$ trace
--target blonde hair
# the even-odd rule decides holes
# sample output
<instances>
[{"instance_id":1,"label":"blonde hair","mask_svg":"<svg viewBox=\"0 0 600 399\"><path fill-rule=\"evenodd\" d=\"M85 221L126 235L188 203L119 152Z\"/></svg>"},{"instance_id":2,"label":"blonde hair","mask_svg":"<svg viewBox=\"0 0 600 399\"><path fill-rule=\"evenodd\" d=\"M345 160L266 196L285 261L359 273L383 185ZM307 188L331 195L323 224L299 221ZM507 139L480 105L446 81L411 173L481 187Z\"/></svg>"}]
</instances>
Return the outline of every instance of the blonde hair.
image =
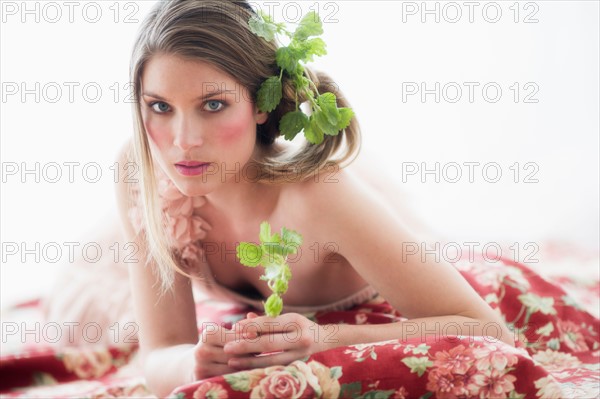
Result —
<instances>
[{"instance_id":1,"label":"blonde hair","mask_svg":"<svg viewBox=\"0 0 600 399\"><path fill-rule=\"evenodd\" d=\"M254 103L259 88L263 81L272 75L279 75L279 69L275 60L276 44L258 37L249 30L248 21L254 12L248 3L242 1L204 0L171 0L159 2L144 21L134 45L130 67L130 77L133 84L136 101L133 106L134 120L134 157L141 170L139 185L144 228L141 234L149 249L148 262L153 259L164 291L171 289L175 271L190 277L178 264L165 231L164 215L160 207L153 161L141 114L141 79L145 65L154 55L167 54L193 60L201 60L212 64L231 76L247 89ZM354 117L349 127L336 136L326 136L323 143L316 145L306 142L294 152L276 150L275 140L280 136L278 125L281 118L285 113L296 109L295 91L291 83L284 75L283 84L284 90L283 98L277 108L270 113L265 123L257 126L256 144L260 147L261 159L252 159L258 170L257 183L278 184L289 182L290 171L294 171L295 180L302 181L331 166L344 167L355 159L360 151L361 139L359 125ZM306 76L312 80L320 93L331 92L337 96L339 108L349 105L333 80L326 74L312 71L306 67ZM300 103L307 98L299 98Z\"/></svg>"}]
</instances>

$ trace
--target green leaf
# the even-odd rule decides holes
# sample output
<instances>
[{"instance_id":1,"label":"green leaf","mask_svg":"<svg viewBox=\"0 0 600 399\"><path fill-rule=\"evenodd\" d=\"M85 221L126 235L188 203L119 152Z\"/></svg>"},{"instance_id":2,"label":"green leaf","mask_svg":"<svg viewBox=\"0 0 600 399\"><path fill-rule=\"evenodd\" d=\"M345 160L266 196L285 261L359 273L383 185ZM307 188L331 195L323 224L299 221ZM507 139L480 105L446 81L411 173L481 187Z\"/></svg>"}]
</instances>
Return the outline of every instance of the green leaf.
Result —
<instances>
[{"instance_id":1,"label":"green leaf","mask_svg":"<svg viewBox=\"0 0 600 399\"><path fill-rule=\"evenodd\" d=\"M282 96L282 85L280 80L278 76L272 76L263 82L258 92L257 97L257 104L260 111L266 112L270 112L276 108L279 104L281 100Z\"/></svg>"},{"instance_id":2,"label":"green leaf","mask_svg":"<svg viewBox=\"0 0 600 399\"><path fill-rule=\"evenodd\" d=\"M299 110L300 111L289 112L284 115L281 119L279 125L280 132L285 136L285 139L290 141L294 139L297 134L309 123L309 118L303 112Z\"/></svg>"},{"instance_id":3,"label":"green leaf","mask_svg":"<svg viewBox=\"0 0 600 399\"><path fill-rule=\"evenodd\" d=\"M315 119L315 113L310 118L310 123L305 126L304 133L305 137L307 141L313 144L320 144L324 138L324 134L322 130L318 125Z\"/></svg>"},{"instance_id":4,"label":"green leaf","mask_svg":"<svg viewBox=\"0 0 600 399\"><path fill-rule=\"evenodd\" d=\"M427 368L428 367L433 366L433 362L426 357L408 357L401 360L407 367L409 367L412 373L417 373L420 378L423 375Z\"/></svg>"},{"instance_id":5,"label":"green leaf","mask_svg":"<svg viewBox=\"0 0 600 399\"><path fill-rule=\"evenodd\" d=\"M354 114L353 110L349 108L344 107L338 109L339 113L339 118L337 126L336 126L339 131L346 129L350 124L351 121L354 116Z\"/></svg>"},{"instance_id":6,"label":"green leaf","mask_svg":"<svg viewBox=\"0 0 600 399\"><path fill-rule=\"evenodd\" d=\"M524 305L528 307L528 310L532 313L539 311L544 314L556 315L556 310L554 307L554 297L541 297L535 294L531 293L526 294L522 294L517 297Z\"/></svg>"},{"instance_id":7,"label":"green leaf","mask_svg":"<svg viewBox=\"0 0 600 399\"><path fill-rule=\"evenodd\" d=\"M332 93L329 92L321 94L317 99L317 102L321 109L321 110L327 118L329 122L335 126L338 122L340 118L339 110L337 106L336 96Z\"/></svg>"},{"instance_id":8,"label":"green leaf","mask_svg":"<svg viewBox=\"0 0 600 399\"><path fill-rule=\"evenodd\" d=\"M317 124L324 133L330 135L336 135L339 133L338 124L340 124L340 112L338 108L335 94L327 92L317 97L317 103L320 109L316 111L313 115ZM346 115L347 118L347 111L345 111Z\"/></svg>"},{"instance_id":9,"label":"green leaf","mask_svg":"<svg viewBox=\"0 0 600 399\"><path fill-rule=\"evenodd\" d=\"M538 328L535 332L540 335L544 336L548 336L554 331L554 327L552 322L548 322L547 324L542 327Z\"/></svg>"},{"instance_id":10,"label":"green leaf","mask_svg":"<svg viewBox=\"0 0 600 399\"><path fill-rule=\"evenodd\" d=\"M258 15L253 15L248 22L249 27L252 32L268 41L273 41L277 32L279 31L280 27L272 21L272 19L266 14L259 12Z\"/></svg>"},{"instance_id":11,"label":"green leaf","mask_svg":"<svg viewBox=\"0 0 600 399\"><path fill-rule=\"evenodd\" d=\"M560 348L560 343L559 338L553 338L549 340L548 340L546 344L548 348L555 350L559 350Z\"/></svg>"},{"instance_id":12,"label":"green leaf","mask_svg":"<svg viewBox=\"0 0 600 399\"><path fill-rule=\"evenodd\" d=\"M319 16L316 12L312 11L303 17L295 31L293 38L296 40L306 40L308 37L321 35L323 32L322 24Z\"/></svg>"},{"instance_id":13,"label":"green leaf","mask_svg":"<svg viewBox=\"0 0 600 399\"><path fill-rule=\"evenodd\" d=\"M298 232L282 227L281 232L282 241L286 244L294 244L299 246L301 245L303 241L302 237Z\"/></svg>"},{"instance_id":14,"label":"green leaf","mask_svg":"<svg viewBox=\"0 0 600 399\"><path fill-rule=\"evenodd\" d=\"M275 257L273 256L277 255L281 257L284 258L288 255L296 252L296 247L285 245L281 243L272 242L263 244L263 247L270 257Z\"/></svg>"},{"instance_id":15,"label":"green leaf","mask_svg":"<svg viewBox=\"0 0 600 399\"><path fill-rule=\"evenodd\" d=\"M281 237L279 233L276 233L271 236L271 242L280 243L282 243Z\"/></svg>"},{"instance_id":16,"label":"green leaf","mask_svg":"<svg viewBox=\"0 0 600 399\"><path fill-rule=\"evenodd\" d=\"M416 355L419 354L421 354L426 355L431 347L426 344L422 343L416 347L412 349L412 353Z\"/></svg>"},{"instance_id":17,"label":"green leaf","mask_svg":"<svg viewBox=\"0 0 600 399\"><path fill-rule=\"evenodd\" d=\"M303 240L301 235L295 231L282 227L281 232L282 241L287 250L288 254L293 254L297 253L297 249L302 245Z\"/></svg>"},{"instance_id":18,"label":"green leaf","mask_svg":"<svg viewBox=\"0 0 600 399\"><path fill-rule=\"evenodd\" d=\"M280 314L283 306L283 302L280 296L276 294L271 294L264 305L265 311L266 314L271 317L275 317Z\"/></svg>"},{"instance_id":19,"label":"green leaf","mask_svg":"<svg viewBox=\"0 0 600 399\"><path fill-rule=\"evenodd\" d=\"M266 243L262 245L263 253L263 261L262 263L265 268L273 266L281 267L281 264L285 262L284 256L280 252L278 248L280 244L270 243Z\"/></svg>"},{"instance_id":20,"label":"green leaf","mask_svg":"<svg viewBox=\"0 0 600 399\"><path fill-rule=\"evenodd\" d=\"M284 278L288 281L291 280L291 271L288 265L286 264L285 263L283 270L284 274Z\"/></svg>"},{"instance_id":21,"label":"green leaf","mask_svg":"<svg viewBox=\"0 0 600 399\"><path fill-rule=\"evenodd\" d=\"M514 390L510 392L508 398L511 399L525 399L526 397L526 395L525 394L521 394Z\"/></svg>"},{"instance_id":22,"label":"green leaf","mask_svg":"<svg viewBox=\"0 0 600 399\"><path fill-rule=\"evenodd\" d=\"M314 56L322 56L327 54L326 43L320 38L315 38L300 42L292 44L292 47L296 50L298 59L304 62L311 62L314 60Z\"/></svg>"},{"instance_id":23,"label":"green leaf","mask_svg":"<svg viewBox=\"0 0 600 399\"><path fill-rule=\"evenodd\" d=\"M295 73L299 65L299 60L296 52L290 47L280 47L276 52L276 61L278 66L285 70L291 75Z\"/></svg>"},{"instance_id":24,"label":"green leaf","mask_svg":"<svg viewBox=\"0 0 600 399\"><path fill-rule=\"evenodd\" d=\"M253 267L260 265L263 257L263 252L261 247L253 243L241 242L236 249L236 254L240 261L244 266Z\"/></svg>"},{"instance_id":25,"label":"green leaf","mask_svg":"<svg viewBox=\"0 0 600 399\"><path fill-rule=\"evenodd\" d=\"M225 380L234 391L249 392L250 388L251 379L249 373L243 372L237 372L239 373L226 374L222 376Z\"/></svg>"},{"instance_id":26,"label":"green leaf","mask_svg":"<svg viewBox=\"0 0 600 399\"><path fill-rule=\"evenodd\" d=\"M273 292L277 294L282 295L286 293L288 289L288 281L284 280L276 280L274 283L272 288L271 288Z\"/></svg>"},{"instance_id":27,"label":"green leaf","mask_svg":"<svg viewBox=\"0 0 600 399\"><path fill-rule=\"evenodd\" d=\"M330 135L337 135L339 132L336 125L331 123L326 114L324 110L319 110L314 112L312 116L316 124L322 133Z\"/></svg>"},{"instance_id":28,"label":"green leaf","mask_svg":"<svg viewBox=\"0 0 600 399\"><path fill-rule=\"evenodd\" d=\"M342 367L338 366L336 366L330 368L330 378L333 379L337 380L343 375L342 371Z\"/></svg>"},{"instance_id":29,"label":"green leaf","mask_svg":"<svg viewBox=\"0 0 600 399\"><path fill-rule=\"evenodd\" d=\"M342 398L354 398L358 396L362 390L362 383L359 381L350 383L342 384L341 384L340 388L340 393L339 397Z\"/></svg>"},{"instance_id":30,"label":"green leaf","mask_svg":"<svg viewBox=\"0 0 600 399\"><path fill-rule=\"evenodd\" d=\"M260 230L259 237L261 243L270 242L272 241L271 228L271 227L268 221L263 221L260 226Z\"/></svg>"}]
</instances>

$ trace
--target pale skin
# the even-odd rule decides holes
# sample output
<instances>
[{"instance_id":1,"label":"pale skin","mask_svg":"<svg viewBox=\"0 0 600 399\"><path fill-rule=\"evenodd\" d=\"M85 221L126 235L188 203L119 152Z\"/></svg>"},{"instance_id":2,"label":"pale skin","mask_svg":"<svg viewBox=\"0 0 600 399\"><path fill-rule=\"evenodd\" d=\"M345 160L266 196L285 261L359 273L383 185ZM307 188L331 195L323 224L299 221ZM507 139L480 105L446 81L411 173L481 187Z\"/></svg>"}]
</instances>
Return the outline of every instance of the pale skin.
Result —
<instances>
[{"instance_id":1,"label":"pale skin","mask_svg":"<svg viewBox=\"0 0 600 399\"><path fill-rule=\"evenodd\" d=\"M134 264L129 268L135 310L146 374L150 386L158 395L166 395L176 386L195 380L246 369L288 363L314 353L339 346L395 339L417 339L429 331L428 338L449 323L456 324L447 334L487 335L514 347L513 336L497 313L493 311L449 263L419 256L402 256L402 242L422 243L419 233L425 233L406 209L401 192L389 184L388 176L363 159L342 170L328 172L316 179L275 186L256 183L242 177L237 182L233 174L189 177L179 174L174 164L183 160L209 161L233 171L237 163L243 168L255 151L256 125L266 121L268 115L259 111L235 79L205 62L184 60L170 55L156 55L146 65L142 79L142 114L154 159L182 193L189 196L205 196L207 202L202 208L202 216L212 227L204 242L224 243L226 249L234 249L239 241L257 242L260 222L267 219L275 231L284 226L302 233L306 249L291 265L293 277L283 303L290 305L319 305L339 300L370 284L413 325L409 327L405 322L368 326L352 325L330 326L316 324L298 313L288 313L272 318L252 313L233 327L237 334L215 328L198 337L195 310L190 279L177 273L172 293L158 299L159 285L154 275L147 269ZM243 267L234 256L218 253L205 258L217 281L234 290L254 289L266 297L271 293L266 283L258 279L263 270ZM117 191L125 233L132 242L135 236L127 218L127 186L120 182ZM216 94L215 86L229 91ZM124 150L119 161L127 162ZM266 356L254 355L267 352L277 352Z\"/></svg>"}]
</instances>

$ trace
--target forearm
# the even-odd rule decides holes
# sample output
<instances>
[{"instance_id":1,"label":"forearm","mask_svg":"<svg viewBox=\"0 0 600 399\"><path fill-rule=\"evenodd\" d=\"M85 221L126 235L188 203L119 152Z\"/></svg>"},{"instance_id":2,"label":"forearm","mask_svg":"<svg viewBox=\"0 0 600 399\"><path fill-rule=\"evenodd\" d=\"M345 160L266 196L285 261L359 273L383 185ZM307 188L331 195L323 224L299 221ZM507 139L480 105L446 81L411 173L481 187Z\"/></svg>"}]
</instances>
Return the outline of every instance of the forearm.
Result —
<instances>
[{"instance_id":1,"label":"forearm","mask_svg":"<svg viewBox=\"0 0 600 399\"><path fill-rule=\"evenodd\" d=\"M371 325L321 325L323 350L331 349L340 346L352 345L398 339L402 342L410 340L424 343L427 339L437 341L445 339L450 336L460 335L465 336L489 336L489 342L502 341L514 347L513 336L503 322L495 321L487 321L461 316L451 315L453 316L444 316L412 319L394 323Z\"/></svg>"},{"instance_id":2,"label":"forearm","mask_svg":"<svg viewBox=\"0 0 600 399\"><path fill-rule=\"evenodd\" d=\"M196 345L190 344L183 344L154 350L145 357L144 373L148 386L153 393L159 397L166 397L174 388L194 381L194 355L193 351Z\"/></svg>"}]
</instances>

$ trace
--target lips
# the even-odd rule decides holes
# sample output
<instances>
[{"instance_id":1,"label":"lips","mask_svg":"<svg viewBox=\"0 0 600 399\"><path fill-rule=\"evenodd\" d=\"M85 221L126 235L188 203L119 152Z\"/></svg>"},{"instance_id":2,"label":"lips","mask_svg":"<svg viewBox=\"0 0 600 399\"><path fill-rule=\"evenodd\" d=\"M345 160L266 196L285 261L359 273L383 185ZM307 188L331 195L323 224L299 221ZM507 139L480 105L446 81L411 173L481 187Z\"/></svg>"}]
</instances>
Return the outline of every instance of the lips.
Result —
<instances>
[{"instance_id":1,"label":"lips","mask_svg":"<svg viewBox=\"0 0 600 399\"><path fill-rule=\"evenodd\" d=\"M182 161L175 164L175 168L181 175L186 176L195 176L203 174L209 167L210 163L195 161Z\"/></svg>"},{"instance_id":2,"label":"lips","mask_svg":"<svg viewBox=\"0 0 600 399\"><path fill-rule=\"evenodd\" d=\"M182 161L175 164L178 166L188 167L192 167L191 168L209 164L205 162L191 161Z\"/></svg>"}]
</instances>

